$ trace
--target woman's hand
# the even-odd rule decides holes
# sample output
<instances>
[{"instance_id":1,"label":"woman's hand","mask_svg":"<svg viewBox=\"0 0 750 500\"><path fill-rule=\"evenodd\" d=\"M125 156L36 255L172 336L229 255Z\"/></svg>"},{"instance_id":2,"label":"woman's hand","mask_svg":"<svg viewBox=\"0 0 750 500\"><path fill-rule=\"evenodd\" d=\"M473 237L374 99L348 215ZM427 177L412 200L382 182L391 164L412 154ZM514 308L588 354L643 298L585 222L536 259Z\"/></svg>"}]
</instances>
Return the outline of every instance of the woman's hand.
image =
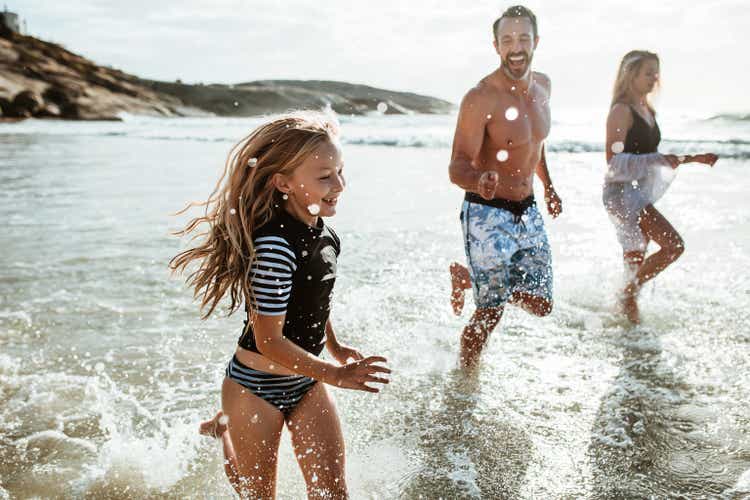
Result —
<instances>
[{"instance_id":1,"label":"woman's hand","mask_svg":"<svg viewBox=\"0 0 750 500\"><path fill-rule=\"evenodd\" d=\"M711 153L704 153L702 154L694 155L690 157L690 161L701 163L713 167L718 159L718 155Z\"/></svg>"},{"instance_id":2,"label":"woman's hand","mask_svg":"<svg viewBox=\"0 0 750 500\"><path fill-rule=\"evenodd\" d=\"M389 374L392 372L386 367L374 363L387 363L386 358L378 356L371 356L366 358L351 362L340 366L323 381L329 384L342 388L358 390L375 393L379 392L379 388L371 387L365 383L376 383L389 384L389 379L377 376L378 373Z\"/></svg>"},{"instance_id":3,"label":"woman's hand","mask_svg":"<svg viewBox=\"0 0 750 500\"><path fill-rule=\"evenodd\" d=\"M344 365L351 360L357 361L363 359L364 357L361 353L354 348L340 344L327 344L328 350L331 355L339 364Z\"/></svg>"},{"instance_id":4,"label":"woman's hand","mask_svg":"<svg viewBox=\"0 0 750 500\"><path fill-rule=\"evenodd\" d=\"M672 169L676 169L679 165L687 160L687 157L682 156L682 157L672 154L664 154L663 157L669 164Z\"/></svg>"}]
</instances>

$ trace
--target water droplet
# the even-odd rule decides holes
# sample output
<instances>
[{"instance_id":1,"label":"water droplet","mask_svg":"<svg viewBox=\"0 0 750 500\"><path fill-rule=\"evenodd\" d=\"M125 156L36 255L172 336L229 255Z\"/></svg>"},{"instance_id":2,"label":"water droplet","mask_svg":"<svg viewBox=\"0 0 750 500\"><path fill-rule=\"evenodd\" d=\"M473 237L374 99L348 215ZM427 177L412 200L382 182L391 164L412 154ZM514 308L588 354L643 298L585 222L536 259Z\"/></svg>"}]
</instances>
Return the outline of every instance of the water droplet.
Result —
<instances>
[{"instance_id":1,"label":"water droplet","mask_svg":"<svg viewBox=\"0 0 750 500\"><path fill-rule=\"evenodd\" d=\"M307 277L307 280L311 280L312 278L311 274L310 276L309 274Z\"/></svg>"},{"instance_id":2,"label":"water droplet","mask_svg":"<svg viewBox=\"0 0 750 500\"><path fill-rule=\"evenodd\" d=\"M236 214L236 210L235 208L231 208L229 212L231 215L235 215Z\"/></svg>"},{"instance_id":3,"label":"water droplet","mask_svg":"<svg viewBox=\"0 0 750 500\"><path fill-rule=\"evenodd\" d=\"M637 188L638 186L638 182L637 180L633 180L631 183L632 187Z\"/></svg>"},{"instance_id":4,"label":"water droplet","mask_svg":"<svg viewBox=\"0 0 750 500\"><path fill-rule=\"evenodd\" d=\"M282 199L284 200L288 200L289 198L288 194L283 194Z\"/></svg>"},{"instance_id":5,"label":"water droplet","mask_svg":"<svg viewBox=\"0 0 750 500\"><path fill-rule=\"evenodd\" d=\"M515 91L516 90L516 86L511 86L511 91Z\"/></svg>"},{"instance_id":6,"label":"water droplet","mask_svg":"<svg viewBox=\"0 0 750 500\"><path fill-rule=\"evenodd\" d=\"M496 157L499 162L504 162L508 160L509 154L507 150L500 149L497 153Z\"/></svg>"},{"instance_id":7,"label":"water droplet","mask_svg":"<svg viewBox=\"0 0 750 500\"><path fill-rule=\"evenodd\" d=\"M611 151L616 154L622 153L624 150L624 143L621 141L615 141L611 146Z\"/></svg>"},{"instance_id":8,"label":"water droplet","mask_svg":"<svg viewBox=\"0 0 750 500\"><path fill-rule=\"evenodd\" d=\"M229 421L229 417L225 414L223 414L220 418L219 416L218 423L221 425L227 425Z\"/></svg>"},{"instance_id":9,"label":"water droplet","mask_svg":"<svg viewBox=\"0 0 750 500\"><path fill-rule=\"evenodd\" d=\"M98 373L102 373L104 370L104 364L100 362L97 362L94 367L94 370Z\"/></svg>"},{"instance_id":10,"label":"water droplet","mask_svg":"<svg viewBox=\"0 0 750 500\"><path fill-rule=\"evenodd\" d=\"M311 215L315 215L319 214L320 210L320 205L314 203L307 206L308 211Z\"/></svg>"},{"instance_id":11,"label":"water droplet","mask_svg":"<svg viewBox=\"0 0 750 500\"><path fill-rule=\"evenodd\" d=\"M383 113L385 113L388 109L388 105L384 102L380 102L379 104L378 102L377 108L378 112Z\"/></svg>"},{"instance_id":12,"label":"water droplet","mask_svg":"<svg viewBox=\"0 0 750 500\"><path fill-rule=\"evenodd\" d=\"M269 369L274 369L275 367L275 365L271 364L269 365Z\"/></svg>"},{"instance_id":13,"label":"water droplet","mask_svg":"<svg viewBox=\"0 0 750 500\"><path fill-rule=\"evenodd\" d=\"M506 110L505 115L506 119L510 121L513 121L517 119L519 115L519 113L518 109L512 106Z\"/></svg>"},{"instance_id":14,"label":"water droplet","mask_svg":"<svg viewBox=\"0 0 750 500\"><path fill-rule=\"evenodd\" d=\"M235 107L238 107L239 105L238 101L234 101L233 104Z\"/></svg>"},{"instance_id":15,"label":"water droplet","mask_svg":"<svg viewBox=\"0 0 750 500\"><path fill-rule=\"evenodd\" d=\"M308 254L308 252L304 250L301 253L302 257L306 257Z\"/></svg>"},{"instance_id":16,"label":"water droplet","mask_svg":"<svg viewBox=\"0 0 750 500\"><path fill-rule=\"evenodd\" d=\"M491 114L487 114L486 117L488 120L492 118L492 115Z\"/></svg>"},{"instance_id":17,"label":"water droplet","mask_svg":"<svg viewBox=\"0 0 750 500\"><path fill-rule=\"evenodd\" d=\"M311 482L316 483L318 481L318 477L316 473L313 473L311 480Z\"/></svg>"},{"instance_id":18,"label":"water droplet","mask_svg":"<svg viewBox=\"0 0 750 500\"><path fill-rule=\"evenodd\" d=\"M259 417L258 414L254 414L252 418L251 416L251 420L250 418L251 423L257 423L259 421Z\"/></svg>"},{"instance_id":19,"label":"water droplet","mask_svg":"<svg viewBox=\"0 0 750 500\"><path fill-rule=\"evenodd\" d=\"M250 167L255 167L257 164L257 158L253 158L255 157L249 159L247 164L249 168Z\"/></svg>"}]
</instances>

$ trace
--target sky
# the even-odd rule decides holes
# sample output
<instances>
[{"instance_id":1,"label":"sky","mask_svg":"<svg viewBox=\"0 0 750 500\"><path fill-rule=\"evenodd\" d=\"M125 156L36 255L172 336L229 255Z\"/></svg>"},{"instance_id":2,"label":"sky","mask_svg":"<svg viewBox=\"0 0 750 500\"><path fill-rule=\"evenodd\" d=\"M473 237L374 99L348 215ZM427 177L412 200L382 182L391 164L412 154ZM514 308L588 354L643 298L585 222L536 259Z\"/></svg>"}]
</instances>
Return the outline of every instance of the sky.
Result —
<instances>
[{"instance_id":1,"label":"sky","mask_svg":"<svg viewBox=\"0 0 750 500\"><path fill-rule=\"evenodd\" d=\"M381 0L214 0L150 1L70 0L5 0L8 8L26 19L28 34L59 43L101 65L108 65L145 78L191 82L235 83L263 79L315 79L338 80L431 95L457 103L469 88L500 64L492 44L491 23L510 3L493 1ZM618 63L625 52L635 48L656 51L661 57L662 90L657 103L664 108L709 112L750 112L750 65L747 61L750 44L750 3L746 0L706 0L693 4L684 0L634 1L537 0L524 3L535 11L539 25L540 43L534 58L533 69L549 74L553 84L553 105L571 109L607 107Z\"/></svg>"}]
</instances>

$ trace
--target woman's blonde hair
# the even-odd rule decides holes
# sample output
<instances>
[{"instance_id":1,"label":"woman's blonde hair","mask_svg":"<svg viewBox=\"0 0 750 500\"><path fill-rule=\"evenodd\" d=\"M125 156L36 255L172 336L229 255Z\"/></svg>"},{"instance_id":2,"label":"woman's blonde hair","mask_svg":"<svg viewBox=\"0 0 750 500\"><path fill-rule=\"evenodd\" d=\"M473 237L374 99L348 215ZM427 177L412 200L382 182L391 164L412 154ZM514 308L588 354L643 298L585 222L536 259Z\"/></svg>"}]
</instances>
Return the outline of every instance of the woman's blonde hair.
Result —
<instances>
[{"instance_id":1,"label":"woman's blonde hair","mask_svg":"<svg viewBox=\"0 0 750 500\"><path fill-rule=\"evenodd\" d=\"M623 58L620 64L614 86L611 106L619 102L625 101L633 81L639 73L644 63L648 60L655 60L658 66L660 62L657 54L643 50L634 50L627 53ZM647 105L653 114L654 111L653 105L647 97Z\"/></svg>"},{"instance_id":2,"label":"woman's blonde hair","mask_svg":"<svg viewBox=\"0 0 750 500\"><path fill-rule=\"evenodd\" d=\"M253 231L269 221L277 210L283 210L282 193L275 189L272 179L275 174L289 175L319 146L327 141L336 142L338 135L338 122L328 114L304 111L291 113L277 117L257 128L233 147L228 155L224 171L207 201L202 203L192 203L177 214L183 213L193 206L205 206L204 215L193 219L176 235L185 236L204 224L208 225L207 231L195 235L192 240L203 237L202 244L181 252L171 259L169 266L173 272L183 272L188 264L196 260L200 266L188 276L187 282L194 290L194 297L201 296L201 310L208 306L203 318L208 318L228 291L231 303L228 311L230 315L238 309L243 300L251 304L250 270L254 254Z\"/></svg>"}]
</instances>

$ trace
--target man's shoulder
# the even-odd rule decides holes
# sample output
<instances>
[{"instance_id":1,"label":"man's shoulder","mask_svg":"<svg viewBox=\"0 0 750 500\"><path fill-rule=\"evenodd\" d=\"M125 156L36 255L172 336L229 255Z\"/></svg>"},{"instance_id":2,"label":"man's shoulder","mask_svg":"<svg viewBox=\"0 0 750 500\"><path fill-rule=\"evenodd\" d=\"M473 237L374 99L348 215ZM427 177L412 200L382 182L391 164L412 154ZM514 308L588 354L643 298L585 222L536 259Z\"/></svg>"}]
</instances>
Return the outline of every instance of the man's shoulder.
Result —
<instances>
[{"instance_id":1,"label":"man's shoulder","mask_svg":"<svg viewBox=\"0 0 750 500\"><path fill-rule=\"evenodd\" d=\"M551 87L551 80L549 76L544 73L534 71L533 76L534 80L544 87L545 89L549 91Z\"/></svg>"},{"instance_id":2,"label":"man's shoulder","mask_svg":"<svg viewBox=\"0 0 750 500\"><path fill-rule=\"evenodd\" d=\"M462 106L473 105L480 105L491 99L493 90L491 85L484 79L482 79L473 87L467 92L462 100Z\"/></svg>"}]
</instances>

